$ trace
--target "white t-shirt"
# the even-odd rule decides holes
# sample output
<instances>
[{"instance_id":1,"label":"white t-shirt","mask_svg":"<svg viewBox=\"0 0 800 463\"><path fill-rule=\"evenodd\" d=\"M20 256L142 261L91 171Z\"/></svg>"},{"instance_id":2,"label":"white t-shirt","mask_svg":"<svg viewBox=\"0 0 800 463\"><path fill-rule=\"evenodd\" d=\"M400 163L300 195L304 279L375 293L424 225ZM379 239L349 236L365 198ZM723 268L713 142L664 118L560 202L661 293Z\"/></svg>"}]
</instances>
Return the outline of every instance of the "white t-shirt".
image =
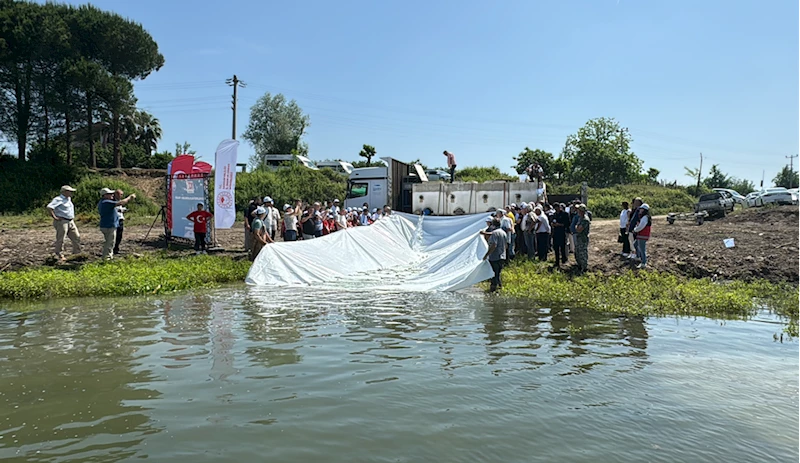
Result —
<instances>
[{"instance_id":1,"label":"white t-shirt","mask_svg":"<svg viewBox=\"0 0 800 463\"><path fill-rule=\"evenodd\" d=\"M330 207L330 213L334 214L336 216L340 215L341 211L340 207L335 205L334 205Z\"/></svg>"},{"instance_id":2,"label":"white t-shirt","mask_svg":"<svg viewBox=\"0 0 800 463\"><path fill-rule=\"evenodd\" d=\"M341 214L337 216L336 220L339 225L344 229L348 228L347 216L343 214Z\"/></svg>"},{"instance_id":3,"label":"white t-shirt","mask_svg":"<svg viewBox=\"0 0 800 463\"><path fill-rule=\"evenodd\" d=\"M628 222L628 218L629 210L626 209L621 211L620 215L619 226L621 228L627 228Z\"/></svg>"},{"instance_id":4,"label":"white t-shirt","mask_svg":"<svg viewBox=\"0 0 800 463\"><path fill-rule=\"evenodd\" d=\"M285 227L287 231L297 231L297 227L298 219L296 215L287 213L286 215L285 213L284 219Z\"/></svg>"},{"instance_id":5,"label":"white t-shirt","mask_svg":"<svg viewBox=\"0 0 800 463\"><path fill-rule=\"evenodd\" d=\"M548 217L545 213L539 215L536 219L540 225L536 231L536 233L550 233L551 229Z\"/></svg>"}]
</instances>

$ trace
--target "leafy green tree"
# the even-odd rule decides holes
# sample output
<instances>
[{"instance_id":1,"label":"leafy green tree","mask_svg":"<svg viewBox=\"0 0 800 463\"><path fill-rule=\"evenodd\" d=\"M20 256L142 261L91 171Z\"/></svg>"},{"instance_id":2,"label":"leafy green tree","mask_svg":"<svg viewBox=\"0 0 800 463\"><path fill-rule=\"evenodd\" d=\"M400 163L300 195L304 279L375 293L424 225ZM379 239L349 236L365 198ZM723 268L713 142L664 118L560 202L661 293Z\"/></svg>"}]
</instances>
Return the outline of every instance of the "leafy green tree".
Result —
<instances>
[{"instance_id":1,"label":"leafy green tree","mask_svg":"<svg viewBox=\"0 0 800 463\"><path fill-rule=\"evenodd\" d=\"M731 177L728 183L728 188L729 188L743 195L746 195L751 192L755 191L755 186L753 182L745 179L740 179L736 177Z\"/></svg>"},{"instance_id":2,"label":"leafy green tree","mask_svg":"<svg viewBox=\"0 0 800 463\"><path fill-rule=\"evenodd\" d=\"M787 165L782 168L773 180L775 186L779 187L790 188L794 188L798 187L799 183L799 178L798 171L792 169Z\"/></svg>"},{"instance_id":3,"label":"leafy green tree","mask_svg":"<svg viewBox=\"0 0 800 463\"><path fill-rule=\"evenodd\" d=\"M502 173L497 166L487 167L482 167L474 166L472 167L467 167L459 170L459 180L465 182L475 181L479 183L490 181L502 180L509 181L519 181L518 177L512 176Z\"/></svg>"},{"instance_id":4,"label":"leafy green tree","mask_svg":"<svg viewBox=\"0 0 800 463\"><path fill-rule=\"evenodd\" d=\"M130 131L130 138L126 141L132 141L139 145L148 153L153 153L157 148L158 142L161 138L163 134L159 120L147 112L142 110L137 110L130 119L126 123Z\"/></svg>"},{"instance_id":5,"label":"leafy green tree","mask_svg":"<svg viewBox=\"0 0 800 463\"><path fill-rule=\"evenodd\" d=\"M620 126L618 122L612 118L599 118L590 120L575 134L568 136L565 146L561 154L561 159L569 163L571 170L568 174L568 180L576 183L586 181L591 187L603 187L611 185L631 183L637 179L642 169L642 162L632 151L630 147L632 139L628 129Z\"/></svg>"},{"instance_id":6,"label":"leafy green tree","mask_svg":"<svg viewBox=\"0 0 800 463\"><path fill-rule=\"evenodd\" d=\"M721 171L718 165L714 164L709 171L709 175L703 179L703 183L706 187L711 188L730 188L730 177Z\"/></svg>"},{"instance_id":7,"label":"leafy green tree","mask_svg":"<svg viewBox=\"0 0 800 463\"><path fill-rule=\"evenodd\" d=\"M517 173L521 175L526 173L527 167L537 162L542 167L544 174L544 178L548 179L562 179L566 171L566 164L560 159L556 159L552 153L539 149L532 150L526 146L525 149L512 159L518 162L514 167Z\"/></svg>"},{"instance_id":8,"label":"leafy green tree","mask_svg":"<svg viewBox=\"0 0 800 463\"><path fill-rule=\"evenodd\" d=\"M287 102L283 94L273 96L268 92L263 96L251 107L249 124L243 136L255 149L256 154L251 162L256 166L263 165L264 155L295 153L301 155L308 155L308 146L302 139L310 122L309 117L303 113L301 109L294 100Z\"/></svg>"},{"instance_id":9,"label":"leafy green tree","mask_svg":"<svg viewBox=\"0 0 800 463\"><path fill-rule=\"evenodd\" d=\"M360 152L359 151L359 156L366 159L367 164L371 164L372 158L376 156L376 150L374 146L366 144L364 144Z\"/></svg>"}]
</instances>

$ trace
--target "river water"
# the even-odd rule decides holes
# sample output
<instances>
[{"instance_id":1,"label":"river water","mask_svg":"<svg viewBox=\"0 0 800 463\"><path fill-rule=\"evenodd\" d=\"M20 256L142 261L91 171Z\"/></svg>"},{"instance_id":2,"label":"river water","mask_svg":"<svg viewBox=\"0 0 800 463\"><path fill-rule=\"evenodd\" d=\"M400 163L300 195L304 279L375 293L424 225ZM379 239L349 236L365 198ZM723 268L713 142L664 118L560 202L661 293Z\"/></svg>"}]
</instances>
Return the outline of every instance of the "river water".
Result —
<instances>
[{"instance_id":1,"label":"river water","mask_svg":"<svg viewBox=\"0 0 800 463\"><path fill-rule=\"evenodd\" d=\"M553 462L749 462L798 460L798 341L780 338L782 323L766 312L747 322L681 318L641 318L572 310L539 308L526 301L494 299L475 292L424 294L392 294L347 290L336 292L312 290L273 291L236 287L194 294L152 299L95 299L48 303L22 314L8 304L0 314L0 461L106 462L145 459L158 462Z\"/></svg>"}]
</instances>

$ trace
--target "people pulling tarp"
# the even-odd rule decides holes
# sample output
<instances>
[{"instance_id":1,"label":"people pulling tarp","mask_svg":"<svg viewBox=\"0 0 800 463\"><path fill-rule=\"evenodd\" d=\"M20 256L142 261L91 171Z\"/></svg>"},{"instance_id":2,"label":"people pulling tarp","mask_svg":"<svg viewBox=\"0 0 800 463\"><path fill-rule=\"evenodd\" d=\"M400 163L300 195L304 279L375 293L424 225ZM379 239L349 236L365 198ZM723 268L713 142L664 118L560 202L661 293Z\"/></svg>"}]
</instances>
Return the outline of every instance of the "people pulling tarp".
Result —
<instances>
[{"instance_id":1,"label":"people pulling tarp","mask_svg":"<svg viewBox=\"0 0 800 463\"><path fill-rule=\"evenodd\" d=\"M479 233L484 227L484 214L453 217L425 217L394 212L369 226L350 228L315 239L280 242L266 246L259 252L246 278L247 284L278 286L331 284L341 288L348 287L373 290L404 290L411 291L456 290L468 287L492 277L494 273L489 263L483 260L489 246Z\"/></svg>"}]
</instances>

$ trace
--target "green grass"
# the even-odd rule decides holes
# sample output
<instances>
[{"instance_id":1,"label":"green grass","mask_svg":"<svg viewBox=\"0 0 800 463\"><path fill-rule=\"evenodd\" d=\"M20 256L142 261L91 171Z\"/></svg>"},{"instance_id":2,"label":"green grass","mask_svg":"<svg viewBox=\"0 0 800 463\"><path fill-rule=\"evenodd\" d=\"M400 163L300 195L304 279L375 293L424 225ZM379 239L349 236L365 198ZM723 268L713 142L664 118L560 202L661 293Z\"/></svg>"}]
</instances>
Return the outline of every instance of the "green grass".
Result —
<instances>
[{"instance_id":1,"label":"green grass","mask_svg":"<svg viewBox=\"0 0 800 463\"><path fill-rule=\"evenodd\" d=\"M505 296L531 298L543 305L583 308L607 312L637 315L663 315L702 316L716 318L745 318L752 315L761 308L767 308L779 315L790 318L790 332L794 330L796 336L798 313L798 285L772 283L764 281L747 282L739 281L717 283L707 279L690 279L655 271L630 272L617 276L607 276L596 272L574 277L558 272L550 272L548 264L525 261L514 262L503 270L503 287L500 293Z\"/></svg>"},{"instance_id":2,"label":"green grass","mask_svg":"<svg viewBox=\"0 0 800 463\"><path fill-rule=\"evenodd\" d=\"M61 269L42 267L14 272L0 273L0 298L13 299L33 299L94 296L119 296L157 294L183 290L212 287L221 283L243 281L250 267L250 262L246 260L236 260L223 256L170 257L165 254L151 254L141 258L129 258L106 262L99 262L87 264L77 269Z\"/></svg>"}]
</instances>

